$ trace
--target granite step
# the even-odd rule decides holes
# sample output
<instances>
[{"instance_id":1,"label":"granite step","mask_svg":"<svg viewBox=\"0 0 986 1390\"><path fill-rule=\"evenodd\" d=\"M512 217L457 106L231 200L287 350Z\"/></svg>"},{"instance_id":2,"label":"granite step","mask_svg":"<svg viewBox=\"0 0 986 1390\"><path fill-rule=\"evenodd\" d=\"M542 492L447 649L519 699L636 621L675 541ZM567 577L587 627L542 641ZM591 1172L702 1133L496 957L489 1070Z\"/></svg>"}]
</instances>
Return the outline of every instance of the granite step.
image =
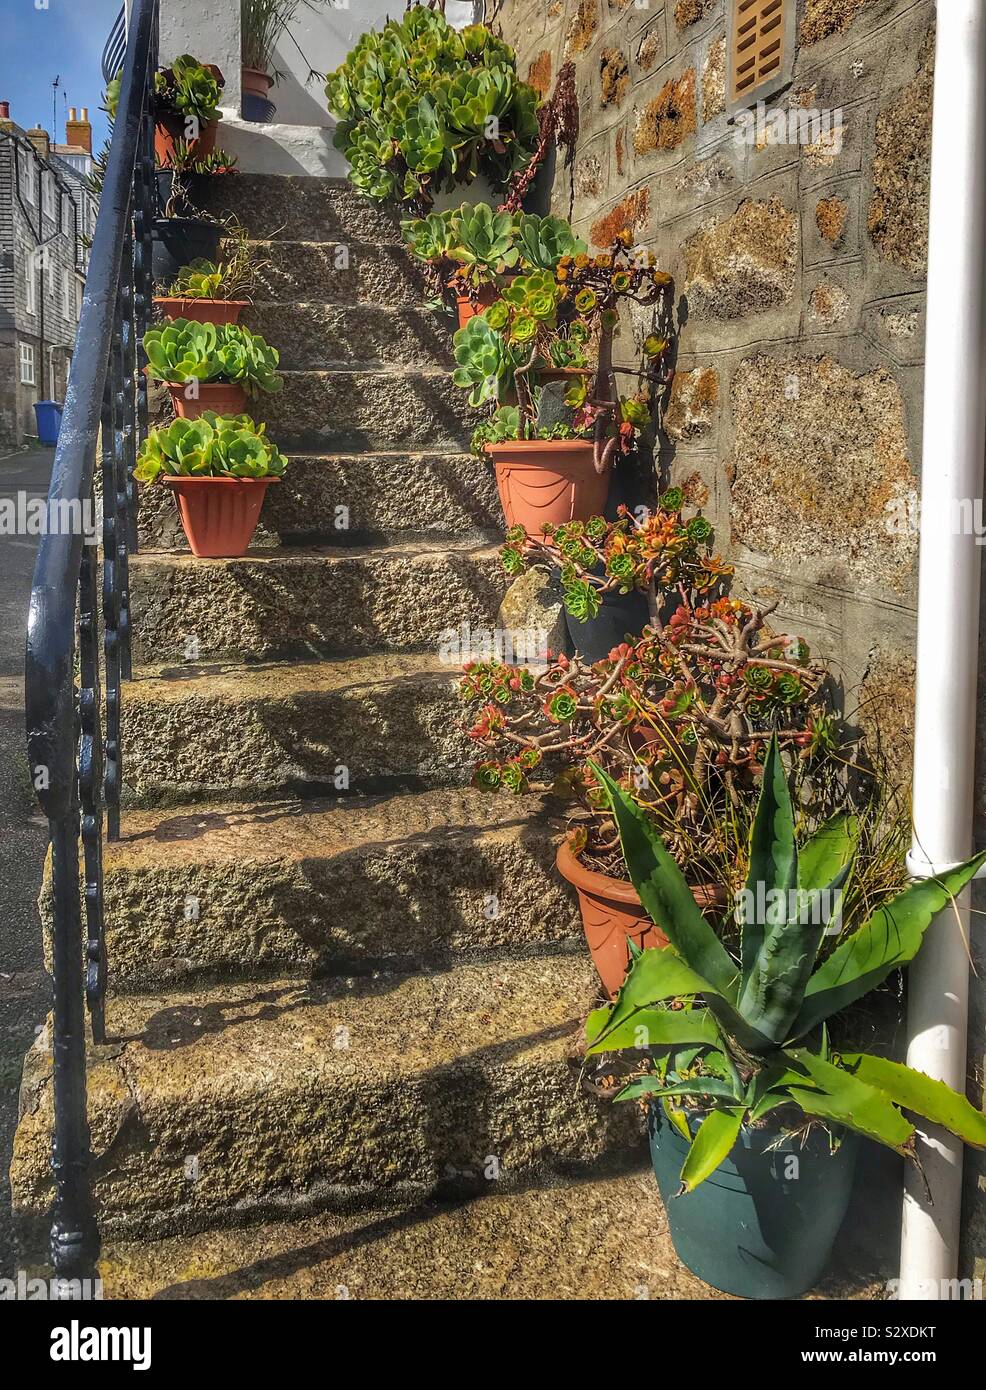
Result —
<instances>
[{"instance_id":1,"label":"granite step","mask_svg":"<svg viewBox=\"0 0 986 1390\"><path fill-rule=\"evenodd\" d=\"M255 404L255 415L266 421L270 435L285 452L337 453L350 452L428 451L457 453L468 451L473 430L483 417L468 405L466 392L455 388L447 371L438 370L403 370L399 362L389 371L285 371L283 390Z\"/></svg>"},{"instance_id":2,"label":"granite step","mask_svg":"<svg viewBox=\"0 0 986 1390\"><path fill-rule=\"evenodd\" d=\"M598 1002L598 982L587 958L559 955L541 959L461 965L441 973L214 986L199 991L113 997L108 1005L108 1042L89 1056L88 1080L95 1190L103 1235L164 1235L234 1225L267 1214L486 1192L506 1192L554 1176L592 1175L644 1159L640 1120L634 1108L605 1105L578 1086L583 1019ZM43 1241L51 1195L52 1087L50 1023L27 1055L10 1176L14 1211L24 1245L37 1249Z\"/></svg>"},{"instance_id":3,"label":"granite step","mask_svg":"<svg viewBox=\"0 0 986 1390\"><path fill-rule=\"evenodd\" d=\"M225 179L206 180L204 207L218 217L235 216L254 239L328 241L350 244L361 242L389 245L402 245L399 210L378 206L355 191L347 180L302 176L286 176L243 172Z\"/></svg>"},{"instance_id":4,"label":"granite step","mask_svg":"<svg viewBox=\"0 0 986 1390\"><path fill-rule=\"evenodd\" d=\"M421 309L429 295L421 263L413 259L403 245L381 245L327 241L284 240L250 242L258 263L253 300L281 303L327 304L342 307L363 307ZM438 321L452 327L453 319L437 314Z\"/></svg>"},{"instance_id":5,"label":"granite step","mask_svg":"<svg viewBox=\"0 0 986 1390\"><path fill-rule=\"evenodd\" d=\"M130 581L135 660L146 664L225 659L261 661L289 655L357 654L383 651L438 650L454 618L478 628L492 629L507 582L496 547L455 540L363 547L258 549L236 559L201 559L186 553L146 553L131 559Z\"/></svg>"},{"instance_id":6,"label":"granite step","mask_svg":"<svg viewBox=\"0 0 986 1390\"><path fill-rule=\"evenodd\" d=\"M476 746L463 734L464 712L456 688L456 668L431 655L381 654L328 661L140 668L123 690L124 802L140 807L175 806L230 800L245 802L346 794L371 795L400 790L461 785L469 780L476 761Z\"/></svg>"},{"instance_id":7,"label":"granite step","mask_svg":"<svg viewBox=\"0 0 986 1390\"><path fill-rule=\"evenodd\" d=\"M313 543L349 546L385 541L407 545L446 535L458 541L501 541L505 526L492 468L486 459L466 454L395 453L290 455L288 468L281 481L267 492L253 548L270 548L285 544ZM139 490L141 550L189 550L172 496L165 488L150 487Z\"/></svg>"},{"instance_id":8,"label":"granite step","mask_svg":"<svg viewBox=\"0 0 986 1390\"><path fill-rule=\"evenodd\" d=\"M111 989L115 992L156 989L208 978L256 979L275 974L321 975L381 968L409 970L425 965L449 967L457 961L585 948L575 897L554 870L555 847L564 827L536 797L486 793L470 788L445 788L400 796L283 802L264 805L198 805L185 811L126 811L120 840L104 850L104 893ZM45 920L50 916L47 892L43 898Z\"/></svg>"},{"instance_id":9,"label":"granite step","mask_svg":"<svg viewBox=\"0 0 986 1390\"><path fill-rule=\"evenodd\" d=\"M453 369L450 320L434 310L418 307L383 307L377 304L344 305L312 302L284 304L258 300L241 313L241 322L279 348L282 370L350 370L371 371L395 367Z\"/></svg>"}]
</instances>

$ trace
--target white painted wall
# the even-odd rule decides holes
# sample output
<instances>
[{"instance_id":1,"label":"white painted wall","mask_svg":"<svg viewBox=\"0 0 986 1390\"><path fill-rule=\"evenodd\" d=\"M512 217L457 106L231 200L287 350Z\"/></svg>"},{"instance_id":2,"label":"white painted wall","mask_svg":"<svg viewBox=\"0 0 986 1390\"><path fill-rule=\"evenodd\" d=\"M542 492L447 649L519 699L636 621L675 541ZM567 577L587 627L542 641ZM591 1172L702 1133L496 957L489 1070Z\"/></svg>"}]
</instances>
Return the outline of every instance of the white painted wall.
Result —
<instances>
[{"instance_id":1,"label":"white painted wall","mask_svg":"<svg viewBox=\"0 0 986 1390\"><path fill-rule=\"evenodd\" d=\"M284 36L275 56L276 65L285 75L270 94L277 107L277 124L333 129L335 123L326 109L323 79L309 79L309 67L324 74L339 66L362 32L382 27L388 18L400 18L404 12L404 0L314 0L310 7L302 6L291 28L291 36ZM239 0L161 0L160 7L160 52L163 65L186 51L203 61L217 63L226 78L223 111L235 119L239 114L240 86ZM481 0L447 0L447 19L458 28L472 22L482 9ZM226 148L233 148L225 140L225 130L221 139Z\"/></svg>"}]
</instances>

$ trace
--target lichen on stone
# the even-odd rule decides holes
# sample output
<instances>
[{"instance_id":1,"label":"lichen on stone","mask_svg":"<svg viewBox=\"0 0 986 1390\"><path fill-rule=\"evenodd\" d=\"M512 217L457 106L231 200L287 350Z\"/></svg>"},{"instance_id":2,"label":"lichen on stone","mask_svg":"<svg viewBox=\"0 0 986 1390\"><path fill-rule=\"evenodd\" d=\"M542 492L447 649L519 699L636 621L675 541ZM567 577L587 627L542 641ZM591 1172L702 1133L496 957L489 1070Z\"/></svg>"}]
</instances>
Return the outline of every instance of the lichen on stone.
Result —
<instances>
[{"instance_id":1,"label":"lichen on stone","mask_svg":"<svg viewBox=\"0 0 986 1390\"><path fill-rule=\"evenodd\" d=\"M729 219L702 228L685 243L685 289L691 311L700 316L727 319L764 310L792 298L798 249L798 216L775 197L765 201L745 200Z\"/></svg>"},{"instance_id":2,"label":"lichen on stone","mask_svg":"<svg viewBox=\"0 0 986 1390\"><path fill-rule=\"evenodd\" d=\"M735 438L728 469L731 492L731 527L734 540L798 573L811 566L818 581L900 594L908 590L917 547L914 529L892 523L917 486L909 459L903 399L897 378L884 367L858 375L828 356L777 358L758 353L742 361L732 381L731 399Z\"/></svg>"},{"instance_id":3,"label":"lichen on stone","mask_svg":"<svg viewBox=\"0 0 986 1390\"><path fill-rule=\"evenodd\" d=\"M719 377L715 368L707 367L676 373L671 384L668 405L663 418L664 431L674 442L685 442L706 434L711 427L719 397Z\"/></svg>"},{"instance_id":4,"label":"lichen on stone","mask_svg":"<svg viewBox=\"0 0 986 1390\"><path fill-rule=\"evenodd\" d=\"M885 259L917 275L926 272L928 245L930 167L932 128L933 65L929 62L913 81L903 88L876 120L876 150L873 163L873 193L867 216L867 227L874 244Z\"/></svg>"},{"instance_id":5,"label":"lichen on stone","mask_svg":"<svg viewBox=\"0 0 986 1390\"><path fill-rule=\"evenodd\" d=\"M690 67L676 79L669 79L655 98L639 111L633 137L634 150L638 155L676 149L688 135L694 134L697 128L696 99L696 73L694 67Z\"/></svg>"},{"instance_id":6,"label":"lichen on stone","mask_svg":"<svg viewBox=\"0 0 986 1390\"><path fill-rule=\"evenodd\" d=\"M610 246L618 233L624 230L638 231L646 221L649 208L649 194L646 187L641 187L629 194L613 208L594 222L590 230L591 241L597 246L604 247Z\"/></svg>"},{"instance_id":7,"label":"lichen on stone","mask_svg":"<svg viewBox=\"0 0 986 1390\"><path fill-rule=\"evenodd\" d=\"M586 51L591 44L598 26L598 0L580 0L570 23L566 43L566 53L568 57L575 57Z\"/></svg>"},{"instance_id":8,"label":"lichen on stone","mask_svg":"<svg viewBox=\"0 0 986 1390\"><path fill-rule=\"evenodd\" d=\"M807 0L803 19L800 28L800 41L802 45L810 45L834 34L843 33L849 28L868 0Z\"/></svg>"},{"instance_id":9,"label":"lichen on stone","mask_svg":"<svg viewBox=\"0 0 986 1390\"><path fill-rule=\"evenodd\" d=\"M675 23L679 31L697 22L712 9L717 0L677 0L674 10Z\"/></svg>"},{"instance_id":10,"label":"lichen on stone","mask_svg":"<svg viewBox=\"0 0 986 1390\"><path fill-rule=\"evenodd\" d=\"M656 28L650 28L640 40L636 53L636 61L641 70L646 73L651 71L664 54L664 45L661 31Z\"/></svg>"},{"instance_id":11,"label":"lichen on stone","mask_svg":"<svg viewBox=\"0 0 986 1390\"><path fill-rule=\"evenodd\" d=\"M602 107L621 104L629 87L629 76L628 63L625 55L621 50L613 48L604 48L600 56L600 101Z\"/></svg>"},{"instance_id":12,"label":"lichen on stone","mask_svg":"<svg viewBox=\"0 0 986 1390\"><path fill-rule=\"evenodd\" d=\"M541 50L531 62L528 69L527 82L543 99L550 92L552 73L552 60L550 50Z\"/></svg>"},{"instance_id":13,"label":"lichen on stone","mask_svg":"<svg viewBox=\"0 0 986 1390\"><path fill-rule=\"evenodd\" d=\"M833 246L839 246L844 233L849 205L846 200L838 196L832 196L820 200L816 207L816 223L820 236Z\"/></svg>"},{"instance_id":14,"label":"lichen on stone","mask_svg":"<svg viewBox=\"0 0 986 1390\"><path fill-rule=\"evenodd\" d=\"M842 286L829 282L823 282L816 285L809 298L809 319L827 324L843 322L848 315L851 302L849 294Z\"/></svg>"},{"instance_id":15,"label":"lichen on stone","mask_svg":"<svg viewBox=\"0 0 986 1390\"><path fill-rule=\"evenodd\" d=\"M711 45L703 67L702 78L702 105L703 121L707 122L724 112L726 101L726 41L724 35Z\"/></svg>"}]
</instances>

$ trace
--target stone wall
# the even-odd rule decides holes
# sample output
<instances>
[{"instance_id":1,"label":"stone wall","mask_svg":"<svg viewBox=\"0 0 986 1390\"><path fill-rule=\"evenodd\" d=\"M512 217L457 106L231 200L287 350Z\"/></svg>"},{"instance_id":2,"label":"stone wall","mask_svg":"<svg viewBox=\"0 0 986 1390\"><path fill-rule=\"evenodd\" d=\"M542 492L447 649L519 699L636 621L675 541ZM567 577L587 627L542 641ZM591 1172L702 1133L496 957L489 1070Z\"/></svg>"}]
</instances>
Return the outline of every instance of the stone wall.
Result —
<instances>
[{"instance_id":1,"label":"stone wall","mask_svg":"<svg viewBox=\"0 0 986 1390\"><path fill-rule=\"evenodd\" d=\"M801 0L793 83L766 108L794 115L747 140L725 114L725 0L506 0L496 15L518 54L519 72L547 92L566 59L575 61L581 131L573 167L556 171L552 206L597 247L628 226L676 279L676 375L664 410L658 452L661 481L686 484L717 526L719 543L737 564L740 586L749 596L782 597L781 613L835 664L850 704L876 696L892 718L893 754L904 771L911 702L917 540L908 527L919 464L934 6L931 0ZM633 363L649 324L636 314L623 325L618 360ZM843 129L820 134L808 114L840 109Z\"/></svg>"},{"instance_id":2,"label":"stone wall","mask_svg":"<svg viewBox=\"0 0 986 1390\"><path fill-rule=\"evenodd\" d=\"M934 28L934 0L799 0L793 82L767 104L767 113L784 112L786 129L756 129L750 144L726 117L726 2L719 0L506 0L496 12L506 38L517 48L519 72L547 93L563 61L575 61L581 130L573 165L556 171L551 210L571 217L578 232L598 247L626 226L676 278L676 374L663 412L656 456L660 484L681 483L716 525L719 544L737 566L737 592L779 602L779 622L799 631L830 661L843 686L846 707L864 726L879 723L884 750L906 781L913 713L917 539L913 527L920 460ZM986 1274L985 1165L968 1155L967 1267ZM970 1038L971 1094L981 1101L986 991L976 985ZM648 323L632 315L624 325L617 361L636 363ZM808 113L840 109L843 128L814 139Z\"/></svg>"}]
</instances>

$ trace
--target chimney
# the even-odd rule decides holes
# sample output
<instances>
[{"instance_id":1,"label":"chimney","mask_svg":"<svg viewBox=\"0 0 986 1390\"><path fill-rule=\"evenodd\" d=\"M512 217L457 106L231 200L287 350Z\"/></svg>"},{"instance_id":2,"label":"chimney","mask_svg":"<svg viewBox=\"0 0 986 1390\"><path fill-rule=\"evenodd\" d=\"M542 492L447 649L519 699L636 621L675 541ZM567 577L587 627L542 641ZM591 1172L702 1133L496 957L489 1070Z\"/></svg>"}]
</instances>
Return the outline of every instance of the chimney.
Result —
<instances>
[{"instance_id":1,"label":"chimney","mask_svg":"<svg viewBox=\"0 0 986 1390\"><path fill-rule=\"evenodd\" d=\"M66 124L66 144L83 148L87 153L92 154L92 130L88 115L88 107L82 107L77 119L76 108L69 108L69 115Z\"/></svg>"},{"instance_id":2,"label":"chimney","mask_svg":"<svg viewBox=\"0 0 986 1390\"><path fill-rule=\"evenodd\" d=\"M31 142L40 158L44 161L48 159L50 148L50 138L48 132L38 126L26 132L27 139Z\"/></svg>"},{"instance_id":3,"label":"chimney","mask_svg":"<svg viewBox=\"0 0 986 1390\"><path fill-rule=\"evenodd\" d=\"M0 101L0 130L12 130L14 124L9 115L9 101Z\"/></svg>"}]
</instances>

